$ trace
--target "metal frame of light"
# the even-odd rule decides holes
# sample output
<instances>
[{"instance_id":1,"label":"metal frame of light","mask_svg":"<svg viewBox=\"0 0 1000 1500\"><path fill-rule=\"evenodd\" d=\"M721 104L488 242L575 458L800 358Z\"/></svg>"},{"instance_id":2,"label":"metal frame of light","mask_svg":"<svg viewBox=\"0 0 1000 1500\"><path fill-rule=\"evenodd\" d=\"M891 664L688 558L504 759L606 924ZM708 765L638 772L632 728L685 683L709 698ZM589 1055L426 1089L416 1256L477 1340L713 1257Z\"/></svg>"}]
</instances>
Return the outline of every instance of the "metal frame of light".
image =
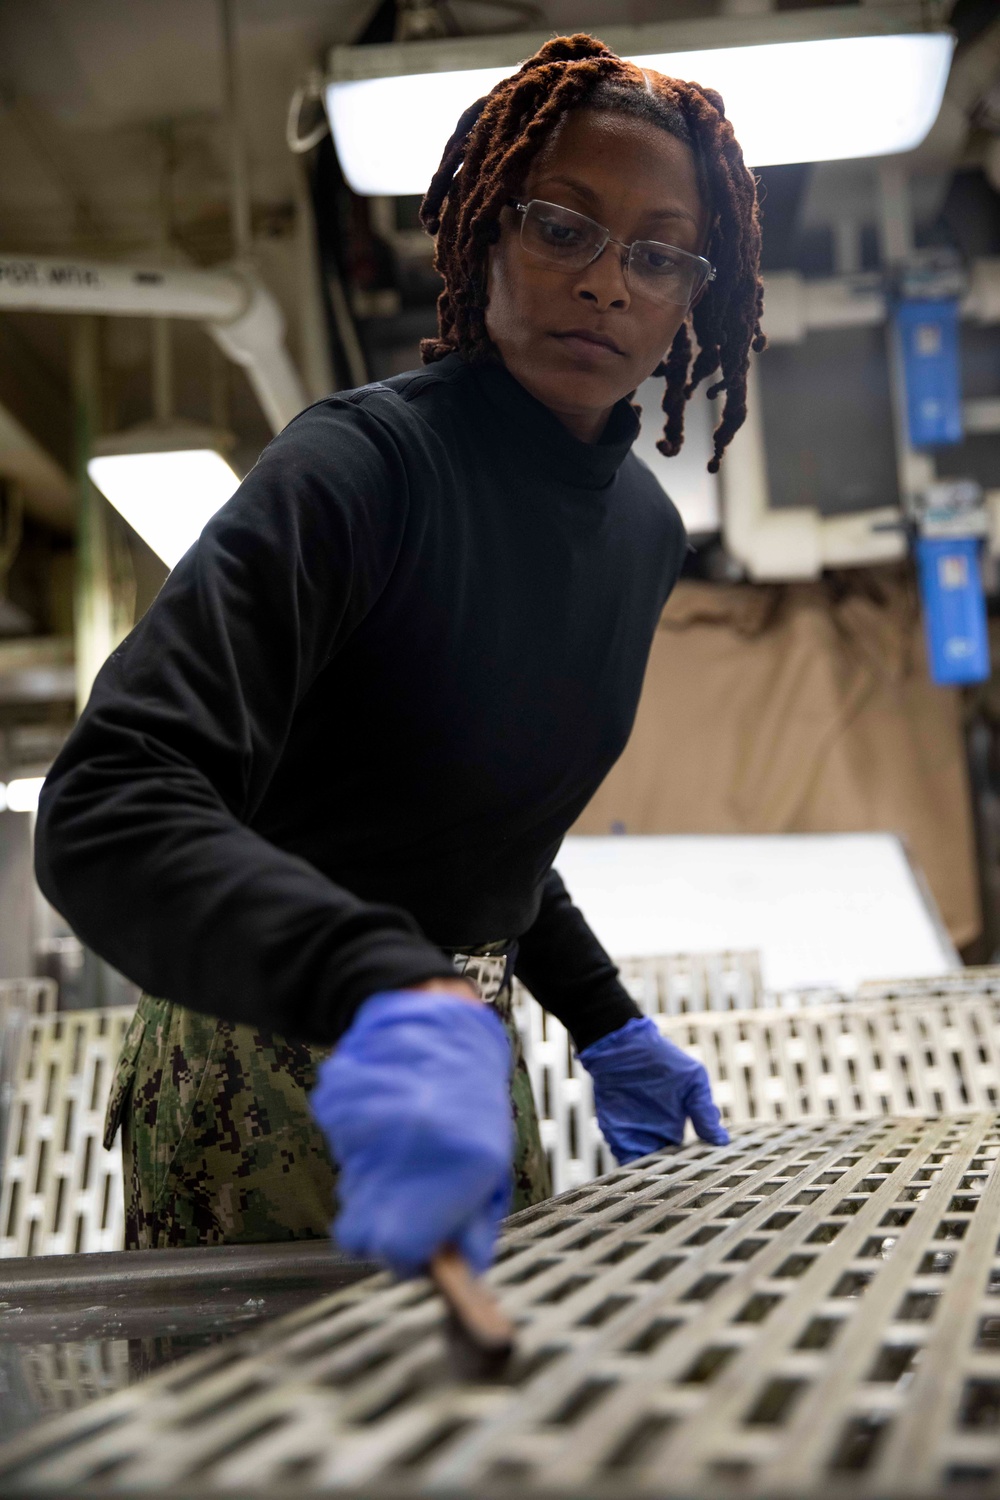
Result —
<instances>
[{"instance_id":1,"label":"metal frame of light","mask_svg":"<svg viewBox=\"0 0 1000 1500\"><path fill-rule=\"evenodd\" d=\"M896 3L598 28L601 38L622 56L659 71L694 78L719 89L751 166L887 154L915 148L937 118L955 38L938 20L940 7L915 0ZM461 110L519 65L549 38L542 32L434 41L334 48L329 57L325 100L340 161L353 190L369 196L423 192Z\"/></svg>"}]
</instances>

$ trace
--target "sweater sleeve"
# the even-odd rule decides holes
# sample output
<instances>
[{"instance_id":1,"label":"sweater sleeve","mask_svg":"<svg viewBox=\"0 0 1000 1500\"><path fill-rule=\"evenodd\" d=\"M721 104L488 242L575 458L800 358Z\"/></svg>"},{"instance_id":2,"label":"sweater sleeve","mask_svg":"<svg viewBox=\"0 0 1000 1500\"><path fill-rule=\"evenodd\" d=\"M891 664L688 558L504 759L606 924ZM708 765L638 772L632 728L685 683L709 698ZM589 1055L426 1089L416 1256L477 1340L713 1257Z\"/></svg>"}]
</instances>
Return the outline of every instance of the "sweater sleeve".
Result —
<instances>
[{"instance_id":1,"label":"sweater sleeve","mask_svg":"<svg viewBox=\"0 0 1000 1500\"><path fill-rule=\"evenodd\" d=\"M41 889L86 944L144 989L208 1014L267 1027L319 1044L334 1041L369 994L454 973L448 961L402 909L360 901L305 861L274 846L249 826L281 755L297 705L318 673L376 601L398 554L408 504L406 466L387 426L361 405L327 402L300 415L265 451L255 468L171 574L149 612L103 666L88 704L42 788L36 834L36 872Z\"/></svg>"},{"instance_id":2,"label":"sweater sleeve","mask_svg":"<svg viewBox=\"0 0 1000 1500\"><path fill-rule=\"evenodd\" d=\"M617 968L588 925L581 911L574 905L559 874L553 868L546 877L538 917L520 940L514 972L540 1004L566 1026L578 1051L642 1014L618 978Z\"/></svg>"}]
</instances>

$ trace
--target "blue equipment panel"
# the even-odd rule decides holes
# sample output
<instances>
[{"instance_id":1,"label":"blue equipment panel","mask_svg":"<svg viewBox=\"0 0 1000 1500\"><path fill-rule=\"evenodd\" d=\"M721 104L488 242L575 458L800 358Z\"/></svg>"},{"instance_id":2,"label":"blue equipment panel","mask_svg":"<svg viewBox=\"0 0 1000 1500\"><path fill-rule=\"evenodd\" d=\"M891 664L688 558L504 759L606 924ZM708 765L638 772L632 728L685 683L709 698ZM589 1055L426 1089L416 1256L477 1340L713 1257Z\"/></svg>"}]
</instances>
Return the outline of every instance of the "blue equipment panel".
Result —
<instances>
[{"instance_id":1,"label":"blue equipment panel","mask_svg":"<svg viewBox=\"0 0 1000 1500\"><path fill-rule=\"evenodd\" d=\"M956 299L922 300L900 301L894 312L902 356L909 438L913 448L959 443L963 438L959 357L959 308Z\"/></svg>"},{"instance_id":2,"label":"blue equipment panel","mask_svg":"<svg viewBox=\"0 0 1000 1500\"><path fill-rule=\"evenodd\" d=\"M932 680L939 685L953 685L982 681L991 675L986 610L979 561L980 540L974 537L945 538L925 537L917 539L916 548L929 664Z\"/></svg>"}]
</instances>

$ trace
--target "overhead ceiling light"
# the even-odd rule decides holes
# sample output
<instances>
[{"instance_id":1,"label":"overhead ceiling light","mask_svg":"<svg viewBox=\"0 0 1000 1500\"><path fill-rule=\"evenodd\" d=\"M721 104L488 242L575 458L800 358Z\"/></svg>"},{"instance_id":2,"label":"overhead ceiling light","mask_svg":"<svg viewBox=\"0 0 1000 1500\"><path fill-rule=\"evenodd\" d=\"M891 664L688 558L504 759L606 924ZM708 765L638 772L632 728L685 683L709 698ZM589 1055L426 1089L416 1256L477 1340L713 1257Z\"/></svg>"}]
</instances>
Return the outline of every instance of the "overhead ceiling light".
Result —
<instances>
[{"instance_id":1,"label":"overhead ceiling light","mask_svg":"<svg viewBox=\"0 0 1000 1500\"><path fill-rule=\"evenodd\" d=\"M159 557L172 568L197 539L206 523L234 493L240 481L220 450L228 445L227 437L204 427L172 425L168 427L150 424L96 442L87 470L93 483Z\"/></svg>"},{"instance_id":2,"label":"overhead ceiling light","mask_svg":"<svg viewBox=\"0 0 1000 1500\"><path fill-rule=\"evenodd\" d=\"M3 801L7 810L18 812L33 812L37 810L39 795L44 781L43 777L14 778L5 786Z\"/></svg>"},{"instance_id":3,"label":"overhead ceiling light","mask_svg":"<svg viewBox=\"0 0 1000 1500\"><path fill-rule=\"evenodd\" d=\"M840 7L759 16L606 28L601 37L618 53L644 67L718 88L749 166L887 155L913 149L923 140L938 116L955 40L951 32L926 30L920 2L888 6ZM351 188L363 195L403 195L424 193L460 113L543 45L545 34L520 34L499 37L337 48L331 53L325 100L340 161Z\"/></svg>"}]
</instances>

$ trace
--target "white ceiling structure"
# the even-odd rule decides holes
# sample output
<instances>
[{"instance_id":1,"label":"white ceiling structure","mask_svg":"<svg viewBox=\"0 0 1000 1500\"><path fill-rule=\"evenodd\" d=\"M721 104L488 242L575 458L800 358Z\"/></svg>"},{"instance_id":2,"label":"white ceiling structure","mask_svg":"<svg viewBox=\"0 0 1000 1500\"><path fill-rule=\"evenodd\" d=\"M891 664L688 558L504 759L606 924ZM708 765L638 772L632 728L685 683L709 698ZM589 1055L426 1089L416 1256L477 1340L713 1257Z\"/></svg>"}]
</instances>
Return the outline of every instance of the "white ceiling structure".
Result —
<instances>
[{"instance_id":1,"label":"white ceiling structure","mask_svg":"<svg viewBox=\"0 0 1000 1500\"><path fill-rule=\"evenodd\" d=\"M215 0L0 0L0 252L219 263L231 257L229 156L223 116L223 66L219 8ZM377 8L378 0L236 0L237 47L257 268L284 309L293 355L300 354L300 322L316 310L303 304L295 221L301 187L298 162L285 145L285 127L290 95L310 69L322 65L331 47L357 38ZM32 433L50 458L69 466L69 320L37 314L4 315L0 329L0 407L11 406L12 417L0 431L0 473L19 478L29 506L40 518L72 523L72 487L42 461L25 457ZM539 9L554 30L697 12L698 0L553 0ZM104 356L111 381L131 399L148 384L149 340L143 325L120 318L106 332ZM178 400L183 404L185 381L196 394L205 383L205 358L195 330L176 330ZM250 450L270 436L237 376L232 420ZM17 430L18 449L7 464L4 433ZM476 7L477 23L490 22L489 8ZM45 391L44 402L23 395Z\"/></svg>"},{"instance_id":2,"label":"white ceiling structure","mask_svg":"<svg viewBox=\"0 0 1000 1500\"><path fill-rule=\"evenodd\" d=\"M0 0L0 251L153 260L169 257L209 266L231 255L229 158L223 119L223 73L219 7L215 0ZM357 38L377 8L377 0L235 0L238 66L242 87L256 258L262 276L285 310L292 353L303 363L302 325L316 307L303 301L300 251L296 238L296 203L302 201L298 162L285 145L285 123L290 96L309 70L322 65L331 47ZM34 312L0 317L0 403L17 419L18 475L38 516L73 515L68 480L61 503L51 469L25 459L25 431L66 468L69 461L69 320ZM772 8L772 0L550 0L539 6L542 27L566 30L703 15L707 10L743 14ZM969 112L1000 67L1000 21L968 60L956 62L955 85L961 95L947 105L935 137L939 174L965 150ZM123 318L107 331L105 354L112 384L128 398L111 422L138 420L127 406L149 383L149 339L144 326ZM195 330L177 330L178 402L187 381L195 406L204 401L206 359ZM250 395L236 380L233 420L249 449L269 436ZM870 192L865 166L858 166L832 194L855 199ZM450 0L456 14L480 27L491 19L487 4ZM823 217L823 184L833 189L837 168L818 174L807 217ZM0 431L0 475L6 469Z\"/></svg>"},{"instance_id":3,"label":"white ceiling structure","mask_svg":"<svg viewBox=\"0 0 1000 1500\"><path fill-rule=\"evenodd\" d=\"M5 249L41 252L85 248L130 250L155 245L163 230L163 182L167 155L173 152L173 197L181 219L224 211L227 194L227 157L221 122L222 82L218 7L205 0L0 0L0 238ZM374 8L373 0L245 0L238 6L238 58L246 104L245 129L255 200L267 205L289 200L294 187L294 163L284 143L284 124L290 94L306 68L319 62L331 42L353 38Z\"/></svg>"},{"instance_id":4,"label":"white ceiling structure","mask_svg":"<svg viewBox=\"0 0 1000 1500\"><path fill-rule=\"evenodd\" d=\"M172 153L173 198L181 221L225 211L228 162L221 124L222 78L218 6L211 0L0 0L0 247L42 253L87 247L128 250L156 243L163 230L163 182L166 158ZM237 0L238 60L245 100L245 130L255 204L280 205L294 194L294 164L285 144L285 119L292 90L310 67L322 65L331 46L355 39L376 9L378 0ZM591 27L704 10L692 0L553 0L539 8L553 29Z\"/></svg>"}]
</instances>

